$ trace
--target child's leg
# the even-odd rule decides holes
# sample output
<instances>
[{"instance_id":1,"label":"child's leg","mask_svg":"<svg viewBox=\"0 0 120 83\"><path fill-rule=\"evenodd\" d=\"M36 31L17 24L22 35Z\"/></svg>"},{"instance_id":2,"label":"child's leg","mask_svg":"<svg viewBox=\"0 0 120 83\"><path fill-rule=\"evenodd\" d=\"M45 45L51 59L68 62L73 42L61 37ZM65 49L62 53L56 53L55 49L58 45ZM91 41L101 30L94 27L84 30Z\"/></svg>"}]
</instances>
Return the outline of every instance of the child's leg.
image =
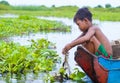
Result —
<instances>
[{"instance_id":1,"label":"child's leg","mask_svg":"<svg viewBox=\"0 0 120 83\"><path fill-rule=\"evenodd\" d=\"M88 41L90 42L87 42L84 44L83 45L88 51L94 54L95 54L95 47L93 43L94 42Z\"/></svg>"},{"instance_id":2,"label":"child's leg","mask_svg":"<svg viewBox=\"0 0 120 83\"><path fill-rule=\"evenodd\" d=\"M90 40L91 41L87 42L84 44L83 45L87 50L94 54L96 53L100 45L100 43L96 38L94 35Z\"/></svg>"},{"instance_id":3,"label":"child's leg","mask_svg":"<svg viewBox=\"0 0 120 83\"><path fill-rule=\"evenodd\" d=\"M94 36L89 40L92 42L93 42L95 50L96 53L101 43L99 42L95 36Z\"/></svg>"},{"instance_id":4,"label":"child's leg","mask_svg":"<svg viewBox=\"0 0 120 83\"><path fill-rule=\"evenodd\" d=\"M108 55L107 51L106 50L103 45L99 42L95 36L93 36L90 41L93 42L95 50L95 55L99 56L100 55L104 56L104 57L112 59L112 55Z\"/></svg>"}]
</instances>

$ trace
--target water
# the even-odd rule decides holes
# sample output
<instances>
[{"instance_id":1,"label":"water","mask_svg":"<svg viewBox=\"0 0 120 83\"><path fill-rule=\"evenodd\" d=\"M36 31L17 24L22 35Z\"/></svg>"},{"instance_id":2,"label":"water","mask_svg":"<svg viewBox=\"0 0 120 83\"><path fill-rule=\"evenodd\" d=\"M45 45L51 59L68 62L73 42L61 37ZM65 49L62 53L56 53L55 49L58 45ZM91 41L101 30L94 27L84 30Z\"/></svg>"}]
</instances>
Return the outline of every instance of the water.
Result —
<instances>
[{"instance_id":1,"label":"water","mask_svg":"<svg viewBox=\"0 0 120 83\"><path fill-rule=\"evenodd\" d=\"M73 23L72 19L64 18L48 17L39 17L37 18L52 20L60 21L66 24L66 25L70 25L71 27L71 32L65 33L61 32L57 32L43 33L39 33L31 34L28 36L24 36L20 37L22 36L11 37L10 39L14 41L15 42L20 43L22 45L27 45L31 43L29 41L32 39L37 40L35 39L45 38L56 44L56 48L57 46L56 50L61 57L64 58L64 54L63 56L62 53L61 53L64 46L68 43L75 39L75 38L81 34L81 33L76 24L74 23ZM120 27L120 22L103 21L95 20L94 20L93 23L98 24L98 25L106 36L107 36L110 41L120 39L120 33L119 35L120 30L119 25ZM69 64L71 65L71 69L72 69L77 66L74 65L76 64L74 60L74 53L76 49L76 48L77 47L73 48L69 51L69 57L70 61Z\"/></svg>"},{"instance_id":2,"label":"water","mask_svg":"<svg viewBox=\"0 0 120 83\"><path fill-rule=\"evenodd\" d=\"M56 32L42 33L38 32L40 33L30 34L26 36L20 36L10 37L9 39L17 43L20 43L22 45L29 45L30 43L29 41L32 39L36 40L41 38L45 38L54 43L55 43L57 48L56 49L57 52L63 60L64 56L65 55L61 55L63 54L61 53L64 46L68 43L75 39L75 38L81 34L81 33L78 28L76 24L74 23L73 23L72 19L64 18L48 17L39 17L37 18L52 20L60 21L66 24L66 25L70 25L71 27L71 32L65 32L67 33L60 32ZM120 27L120 22L104 21L94 20L93 23L98 24L98 25L106 36L107 36L110 41L120 39L120 33L119 35L120 30L119 25ZM74 60L74 53L76 49L76 47L72 48L69 52L69 59L68 59L70 66L71 70L75 69L73 68L79 68L82 72L82 69L80 67L76 66L76 62ZM39 82L41 83L41 80L37 79L39 80L35 79L37 80L31 80L34 81L29 83L39 83ZM15 16L10 16L13 17ZM17 82L12 82L15 83ZM25 82L28 83L30 82ZM69 83L71 82L66 82Z\"/></svg>"}]
</instances>

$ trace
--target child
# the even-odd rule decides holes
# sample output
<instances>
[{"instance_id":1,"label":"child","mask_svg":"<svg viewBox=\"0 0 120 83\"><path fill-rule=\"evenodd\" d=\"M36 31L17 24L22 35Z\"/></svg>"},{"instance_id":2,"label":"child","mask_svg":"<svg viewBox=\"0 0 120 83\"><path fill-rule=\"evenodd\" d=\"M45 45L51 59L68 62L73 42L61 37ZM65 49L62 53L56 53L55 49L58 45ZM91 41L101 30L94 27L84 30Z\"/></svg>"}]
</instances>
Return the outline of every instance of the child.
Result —
<instances>
[{"instance_id":1,"label":"child","mask_svg":"<svg viewBox=\"0 0 120 83\"><path fill-rule=\"evenodd\" d=\"M112 58L112 49L110 44L107 38L100 29L101 28L97 28L99 27L93 25L92 22L92 15L90 11L89 12L88 8L82 8L78 10L74 17L74 22L78 25L79 29L83 32L80 36L70 43L65 46L62 51L63 54L66 54L69 50L75 46L80 44L82 45L91 52L95 54L97 56L102 55L107 58Z\"/></svg>"}]
</instances>

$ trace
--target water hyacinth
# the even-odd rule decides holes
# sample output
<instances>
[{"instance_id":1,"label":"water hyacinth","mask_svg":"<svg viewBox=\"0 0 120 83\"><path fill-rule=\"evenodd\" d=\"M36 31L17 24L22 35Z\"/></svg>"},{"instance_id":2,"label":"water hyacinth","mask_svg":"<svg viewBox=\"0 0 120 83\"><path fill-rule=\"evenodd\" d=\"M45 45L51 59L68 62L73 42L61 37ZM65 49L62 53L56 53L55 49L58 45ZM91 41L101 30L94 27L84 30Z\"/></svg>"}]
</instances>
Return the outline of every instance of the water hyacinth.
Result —
<instances>
[{"instance_id":1,"label":"water hyacinth","mask_svg":"<svg viewBox=\"0 0 120 83\"><path fill-rule=\"evenodd\" d=\"M58 57L59 59L57 52L52 49L48 49L48 45L49 46L51 42L45 39L41 39L37 41L32 40L32 44L29 46L21 46L18 44L11 42L10 43L2 42L0 44L0 64L1 70L0 68L0 73L6 73L8 72L17 74L18 73L26 73L31 71L34 72L44 71L45 72L50 71L52 70L54 66L57 61ZM48 64L49 62L49 66Z\"/></svg>"},{"instance_id":2,"label":"water hyacinth","mask_svg":"<svg viewBox=\"0 0 120 83\"><path fill-rule=\"evenodd\" d=\"M1 34L0 32L0 37L3 37L16 35L20 35L32 33L44 31L70 31L70 26L67 26L60 22L53 21L41 19L35 18L37 17L22 15L24 16L20 16L17 18L1 18L0 23L0 30Z\"/></svg>"}]
</instances>

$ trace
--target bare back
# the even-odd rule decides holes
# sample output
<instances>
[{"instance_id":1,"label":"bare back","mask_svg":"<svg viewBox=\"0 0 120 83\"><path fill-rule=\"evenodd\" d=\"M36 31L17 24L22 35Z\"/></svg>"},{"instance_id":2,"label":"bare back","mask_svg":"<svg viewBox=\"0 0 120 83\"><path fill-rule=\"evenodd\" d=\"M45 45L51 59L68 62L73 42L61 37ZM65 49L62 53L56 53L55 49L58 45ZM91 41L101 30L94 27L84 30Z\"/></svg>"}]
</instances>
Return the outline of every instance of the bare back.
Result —
<instances>
[{"instance_id":1,"label":"bare back","mask_svg":"<svg viewBox=\"0 0 120 83\"><path fill-rule=\"evenodd\" d=\"M105 48L109 55L110 54L111 56L112 52L112 48L108 39L107 38L100 29L101 28L99 28L95 26L93 27L95 31L95 35L94 33L95 36L101 44L103 44Z\"/></svg>"},{"instance_id":2,"label":"bare back","mask_svg":"<svg viewBox=\"0 0 120 83\"><path fill-rule=\"evenodd\" d=\"M100 44L103 44L106 50L109 55L112 55L112 48L108 39L107 38L100 29L101 28L99 28L95 26L90 26L92 27L89 27L88 31L84 34L86 35L83 35L84 38L82 39L85 39L89 41L90 39L90 42L88 42L84 45L86 49L87 48L90 52L95 53L97 51ZM95 49L92 51L90 50ZM94 43L94 47L93 45ZM92 40L92 41L91 42L91 40ZM92 48L93 47L95 48Z\"/></svg>"}]
</instances>

